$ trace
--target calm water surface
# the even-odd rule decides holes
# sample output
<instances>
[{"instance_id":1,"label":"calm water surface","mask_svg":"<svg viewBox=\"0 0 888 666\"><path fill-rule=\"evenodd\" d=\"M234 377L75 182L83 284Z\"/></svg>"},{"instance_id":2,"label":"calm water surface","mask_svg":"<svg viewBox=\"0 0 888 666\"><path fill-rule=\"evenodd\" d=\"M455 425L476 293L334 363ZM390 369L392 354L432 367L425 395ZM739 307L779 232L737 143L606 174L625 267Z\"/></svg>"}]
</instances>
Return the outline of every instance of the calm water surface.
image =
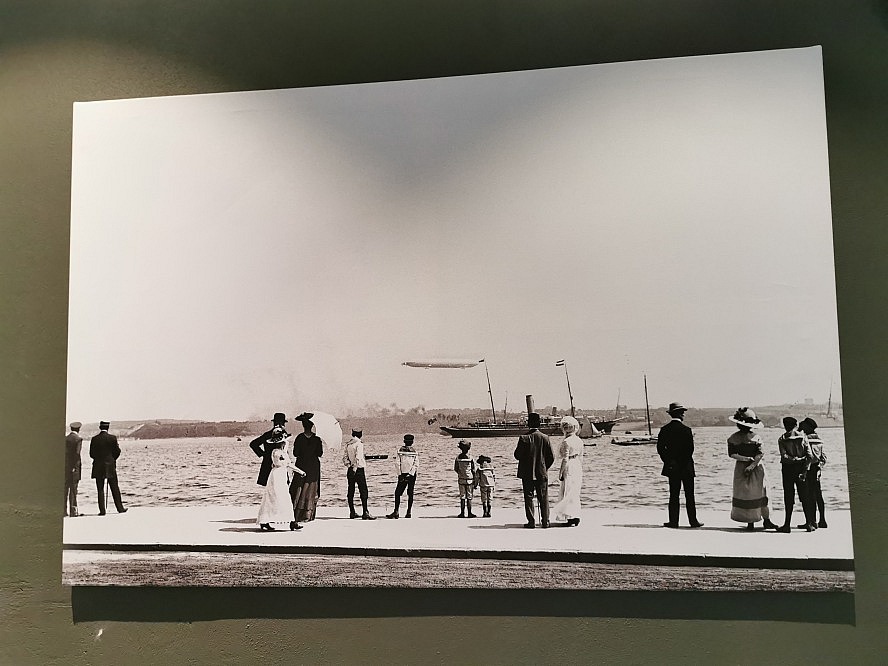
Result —
<instances>
[{"instance_id":1,"label":"calm water surface","mask_svg":"<svg viewBox=\"0 0 888 666\"><path fill-rule=\"evenodd\" d=\"M247 438L239 442L232 438L193 438L121 441L122 454L118 462L118 474L125 504L135 506L239 505L259 504L263 489L255 484L260 461L249 448ZM661 464L654 444L631 446L612 445L607 435L584 447L582 504L587 507L614 508L665 507L668 491L667 478L660 476ZM695 428L696 495L699 509L730 508L734 461L728 457L726 439L735 429L728 427ZM440 435L418 435L415 444L421 458L416 485L416 506L459 506L457 484L452 464L458 452L455 439ZM493 506L524 506L513 454L517 438L483 438L474 440L471 452L474 459L482 453L491 457L498 477ZM401 435L382 435L365 437L365 454L389 454L388 460L368 461L366 466L371 506L392 510L396 478L395 453L401 444ZM828 508L849 508L844 433L842 427L819 430L829 462L822 474L822 489ZM346 506L346 483L341 449L324 452L320 506ZM771 488L770 499L773 508L783 509L782 488L777 440L783 429L766 429L759 432L766 443L764 464ZM95 484L89 477L88 441L83 448L83 478L79 487L80 509L91 514L97 510ZM562 437L551 437L556 459L550 474L550 496L558 496L558 450Z\"/></svg>"}]
</instances>

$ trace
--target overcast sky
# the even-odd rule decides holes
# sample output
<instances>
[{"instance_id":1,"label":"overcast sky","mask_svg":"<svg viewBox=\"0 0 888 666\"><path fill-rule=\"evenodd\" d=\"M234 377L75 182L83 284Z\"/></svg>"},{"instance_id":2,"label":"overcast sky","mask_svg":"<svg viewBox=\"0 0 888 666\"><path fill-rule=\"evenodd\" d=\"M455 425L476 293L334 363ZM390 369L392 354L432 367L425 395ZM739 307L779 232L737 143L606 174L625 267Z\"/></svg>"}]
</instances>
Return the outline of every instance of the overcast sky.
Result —
<instances>
[{"instance_id":1,"label":"overcast sky","mask_svg":"<svg viewBox=\"0 0 888 666\"><path fill-rule=\"evenodd\" d=\"M462 370L422 370L400 365L415 358L486 358L497 408L522 409L526 393L538 404L569 407L564 371L554 363L565 358L577 407L611 409L620 390L623 404L644 406L642 372L647 373L652 405L739 406L828 399L841 397L821 50L810 48L375 84L80 103L74 109L68 396L68 417L82 420L163 418L241 419L312 408L343 415L368 403L434 407L489 406L483 366Z\"/></svg>"}]
</instances>

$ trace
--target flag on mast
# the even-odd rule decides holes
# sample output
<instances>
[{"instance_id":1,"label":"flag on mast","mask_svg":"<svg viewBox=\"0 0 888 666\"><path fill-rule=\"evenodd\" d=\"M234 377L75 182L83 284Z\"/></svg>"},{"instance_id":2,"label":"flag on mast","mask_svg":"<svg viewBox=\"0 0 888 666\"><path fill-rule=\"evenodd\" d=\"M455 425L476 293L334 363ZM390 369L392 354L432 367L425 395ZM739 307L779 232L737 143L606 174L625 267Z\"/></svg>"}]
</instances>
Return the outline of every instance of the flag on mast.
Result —
<instances>
[{"instance_id":1,"label":"flag on mast","mask_svg":"<svg viewBox=\"0 0 888 666\"><path fill-rule=\"evenodd\" d=\"M556 364L555 363L556 367L564 366L565 364L565 360L564 359L557 361Z\"/></svg>"}]
</instances>

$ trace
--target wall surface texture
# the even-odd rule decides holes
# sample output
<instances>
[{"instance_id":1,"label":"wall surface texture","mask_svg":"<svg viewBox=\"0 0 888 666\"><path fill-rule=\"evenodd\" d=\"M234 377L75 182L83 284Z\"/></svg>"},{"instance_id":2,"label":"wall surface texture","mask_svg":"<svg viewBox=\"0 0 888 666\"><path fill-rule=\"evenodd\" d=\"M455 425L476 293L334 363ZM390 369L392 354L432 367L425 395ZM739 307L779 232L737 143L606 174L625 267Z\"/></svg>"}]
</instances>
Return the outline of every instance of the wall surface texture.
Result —
<instances>
[{"instance_id":1,"label":"wall surface texture","mask_svg":"<svg viewBox=\"0 0 888 666\"><path fill-rule=\"evenodd\" d=\"M810 663L885 663L886 642L885 507L888 460L881 421L887 396L888 356L885 352L888 186L888 4L884 0L818 1L728 0L716 1L441 0L369 2L365 0L246 1L106 0L15 2L0 0L0 346L0 413L6 464L0 474L0 664L99 663L409 662ZM295 87L430 77L816 45L823 46L844 397L858 587L857 595L774 595L737 593L719 594L409 591L66 589L60 585L61 430L64 424L72 102L87 100Z\"/></svg>"}]
</instances>

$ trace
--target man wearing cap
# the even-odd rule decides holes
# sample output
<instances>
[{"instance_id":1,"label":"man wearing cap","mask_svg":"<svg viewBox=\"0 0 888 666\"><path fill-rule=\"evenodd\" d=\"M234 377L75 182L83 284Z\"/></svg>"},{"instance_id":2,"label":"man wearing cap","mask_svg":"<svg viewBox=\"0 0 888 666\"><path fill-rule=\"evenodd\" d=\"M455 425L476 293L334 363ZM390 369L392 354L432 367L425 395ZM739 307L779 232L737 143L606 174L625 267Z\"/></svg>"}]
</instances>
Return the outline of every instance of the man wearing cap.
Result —
<instances>
[{"instance_id":1,"label":"man wearing cap","mask_svg":"<svg viewBox=\"0 0 888 666\"><path fill-rule=\"evenodd\" d=\"M82 438L79 433L82 425L79 421L70 423L70 430L66 437L65 444L65 486L66 516L75 517L79 515L77 499L77 489L81 474L81 460Z\"/></svg>"},{"instance_id":2,"label":"man wearing cap","mask_svg":"<svg viewBox=\"0 0 888 666\"><path fill-rule=\"evenodd\" d=\"M659 430L657 441L657 451L663 463L662 475L669 478L669 487L668 522L664 523L665 527L674 528L678 527L681 488L684 487L685 503L689 522L692 529L704 525L697 520L694 493L694 483L695 471L693 458L694 446L692 430L682 422L687 408L673 401L666 410L672 419Z\"/></svg>"},{"instance_id":3,"label":"man wearing cap","mask_svg":"<svg viewBox=\"0 0 888 666\"><path fill-rule=\"evenodd\" d=\"M364 447L361 439L363 430L353 429L351 433L351 438L345 446L342 461L347 468L347 479L348 485L347 498L349 506L351 519L359 518L354 506L355 485L358 486L363 512L361 518L365 520L375 520L375 517L370 514L368 508L368 489L366 481Z\"/></svg>"},{"instance_id":4,"label":"man wearing cap","mask_svg":"<svg viewBox=\"0 0 888 666\"><path fill-rule=\"evenodd\" d=\"M272 467L271 453L277 446L268 443L269 439L273 436L274 427L278 426L283 427L287 422L285 414L278 412L273 415L273 427L250 442L249 446L258 457L262 458L259 474L257 480L257 485L266 486Z\"/></svg>"},{"instance_id":5,"label":"man wearing cap","mask_svg":"<svg viewBox=\"0 0 888 666\"><path fill-rule=\"evenodd\" d=\"M540 510L540 523L542 528L549 528L548 483L548 470L554 462L554 456L548 436L539 430L541 419L537 412L529 412L528 419L529 433L520 436L513 456L518 460L517 476L522 479L522 483L527 521L525 528L535 528L534 495L538 498Z\"/></svg>"},{"instance_id":6,"label":"man wearing cap","mask_svg":"<svg viewBox=\"0 0 888 666\"><path fill-rule=\"evenodd\" d=\"M123 505L119 488L116 470L116 462L121 453L117 438L109 433L110 423L106 421L101 421L99 426L100 432L91 438L89 454L92 459L92 472L91 476L95 479L98 493L99 515L106 515L105 484L106 480L111 491L114 503L119 514L128 511Z\"/></svg>"},{"instance_id":7,"label":"man wearing cap","mask_svg":"<svg viewBox=\"0 0 888 666\"><path fill-rule=\"evenodd\" d=\"M406 489L408 498L408 507L404 518L411 518L414 495L414 489L418 467L418 455L413 446L414 438L413 434L405 434L403 438L404 443L397 453L398 479L394 496L395 507L393 512L385 516L390 519L398 519L401 496Z\"/></svg>"}]
</instances>

